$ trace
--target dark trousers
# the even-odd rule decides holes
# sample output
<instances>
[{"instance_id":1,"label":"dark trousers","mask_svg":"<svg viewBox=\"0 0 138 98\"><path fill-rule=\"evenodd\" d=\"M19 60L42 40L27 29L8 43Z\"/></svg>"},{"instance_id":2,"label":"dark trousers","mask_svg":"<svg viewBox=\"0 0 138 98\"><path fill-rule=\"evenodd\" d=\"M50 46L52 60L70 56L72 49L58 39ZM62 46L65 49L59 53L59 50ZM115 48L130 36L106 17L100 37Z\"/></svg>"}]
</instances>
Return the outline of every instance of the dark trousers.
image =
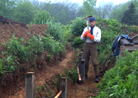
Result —
<instances>
[{"instance_id":1,"label":"dark trousers","mask_svg":"<svg viewBox=\"0 0 138 98\"><path fill-rule=\"evenodd\" d=\"M91 55L91 61L94 67L95 75L98 76L99 76L98 63L98 58L97 45L96 43L86 43L85 41L84 48L84 52L85 66L85 75L87 75L89 67L89 60Z\"/></svg>"}]
</instances>

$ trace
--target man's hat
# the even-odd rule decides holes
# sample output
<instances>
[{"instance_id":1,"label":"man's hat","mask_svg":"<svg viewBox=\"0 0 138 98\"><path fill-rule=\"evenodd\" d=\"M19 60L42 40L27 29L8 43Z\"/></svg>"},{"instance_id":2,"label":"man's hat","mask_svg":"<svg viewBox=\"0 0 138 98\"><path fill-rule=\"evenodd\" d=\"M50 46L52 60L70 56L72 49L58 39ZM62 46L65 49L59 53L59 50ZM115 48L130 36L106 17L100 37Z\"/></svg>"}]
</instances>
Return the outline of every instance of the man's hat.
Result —
<instances>
[{"instance_id":1,"label":"man's hat","mask_svg":"<svg viewBox=\"0 0 138 98\"><path fill-rule=\"evenodd\" d=\"M89 20L89 22L96 21L95 17L90 17Z\"/></svg>"}]
</instances>

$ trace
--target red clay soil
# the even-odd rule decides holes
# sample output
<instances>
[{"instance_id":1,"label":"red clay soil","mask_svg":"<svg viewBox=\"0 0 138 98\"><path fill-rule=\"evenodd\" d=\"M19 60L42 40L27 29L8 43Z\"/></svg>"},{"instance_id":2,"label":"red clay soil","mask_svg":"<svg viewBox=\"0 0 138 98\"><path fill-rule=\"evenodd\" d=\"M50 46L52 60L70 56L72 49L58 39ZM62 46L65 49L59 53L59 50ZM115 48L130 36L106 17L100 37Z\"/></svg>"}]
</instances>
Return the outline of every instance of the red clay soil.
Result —
<instances>
[{"instance_id":1,"label":"red clay soil","mask_svg":"<svg viewBox=\"0 0 138 98\"><path fill-rule=\"evenodd\" d=\"M68 81L68 97L66 98L87 98L95 96L98 94L98 89L96 88L97 84L97 83L94 82L95 74L94 75L94 70L92 65L90 65L90 69L88 74L89 78L86 80L84 84L81 84L73 83L70 81ZM74 67L74 54L76 54L72 51L69 51L67 54L65 59L59 63L59 66L44 66L46 67L42 70L36 73L36 87L39 86L43 86L46 82L47 81L52 81L51 79L58 74L62 74L63 71L64 73L64 69L70 68ZM3 98L26 98L25 93L25 85L23 81L22 87L18 87L15 91L17 92L11 95L6 97L6 96ZM58 94L57 93L57 92L56 88L53 88L52 93L54 95ZM42 97L37 97L40 98ZM16 91L17 90L19 91Z\"/></svg>"},{"instance_id":2,"label":"red clay soil","mask_svg":"<svg viewBox=\"0 0 138 98\"><path fill-rule=\"evenodd\" d=\"M50 80L54 78L52 77L54 77L58 74L60 74L65 71L63 70L69 68L69 69L73 67L74 65L74 59L73 61L74 57L74 53L75 55L74 51L68 51L68 52L65 59L64 59L60 62L58 66L54 65L49 66L45 66L42 70L36 72L36 87L39 86L40 86L44 85L46 81L52 81ZM25 93L25 84L23 80L22 83L23 81L22 86L21 88L20 86L18 87L14 90L15 92L15 93L8 96L2 97L5 98L26 98ZM56 95L56 90L55 92L53 91L52 90L53 95L55 93Z\"/></svg>"},{"instance_id":3,"label":"red clay soil","mask_svg":"<svg viewBox=\"0 0 138 98\"><path fill-rule=\"evenodd\" d=\"M6 18L4 18L0 16L0 42L2 42L6 43L12 36L14 33L15 37L22 38L24 38L26 40L32 36L37 34L41 36L42 36L42 33L46 31L47 27L47 25L46 24L42 25L28 25L28 28L27 25L23 23L19 23ZM15 92L11 90L17 87L15 86L21 85L21 81L24 81L24 79L26 71L29 71L33 69L35 70L34 65L31 63L23 63L25 64L20 64L21 67L19 69L12 73L3 74L3 78L2 79L0 75L0 84L1 82L0 91L0 98L5 98L6 93L7 95L12 92L13 95L14 93ZM35 62L35 63L40 66L36 66L41 68L37 68L38 70L42 69L43 65L48 65L46 61L42 61L42 59L37 59L39 60ZM3 48L2 43L0 43L0 51L3 51ZM44 58L45 55L47 55L47 53L45 53L39 58ZM4 84L5 84L5 86L1 85ZM1 53L0 56L1 58Z\"/></svg>"},{"instance_id":4,"label":"red clay soil","mask_svg":"<svg viewBox=\"0 0 138 98\"><path fill-rule=\"evenodd\" d=\"M28 39L29 38L33 35L38 34L41 36L42 36L42 32L45 32L47 28L47 25L46 24L42 25L30 25L27 27L26 28L22 26L19 24L14 24L8 23L10 24L4 23L4 24L0 22L0 42L7 42L12 36L14 33L15 37L21 38L22 36L24 39ZM2 44L0 43L0 51L2 48Z\"/></svg>"},{"instance_id":5,"label":"red clay soil","mask_svg":"<svg viewBox=\"0 0 138 98\"><path fill-rule=\"evenodd\" d=\"M94 68L92 64L90 64L88 74L88 79L84 82L86 83L80 84L75 83L77 84L73 84L73 83L69 81L68 84L68 97L66 98L92 98L98 95L99 91L97 87L96 89L97 83L94 82L95 76ZM115 58L108 64L109 66L107 70L109 70L114 67L116 61ZM100 73L100 81L102 80L104 73L102 73L104 72Z\"/></svg>"},{"instance_id":6,"label":"red clay soil","mask_svg":"<svg viewBox=\"0 0 138 98\"><path fill-rule=\"evenodd\" d=\"M36 87L38 86L42 86L49 82L50 83L54 78L56 76L63 73L64 71L64 69L70 69L74 67L74 62L75 52L71 50L69 50L65 58L60 62L58 66L54 65L49 66L45 66L43 69L39 70L36 71ZM68 91L67 98L92 98L97 95L98 95L98 89L96 88L97 84L97 83L94 82L95 75L94 70L92 65L90 63L90 66L88 74L88 79L84 82L86 83L80 84L74 83L69 80L68 81ZM13 90L13 92L9 94L0 94L0 95L4 95L0 97L1 98L26 98L25 93L25 82L23 81L22 80L21 85L18 86L14 89L10 88L8 88ZM57 87L52 88L51 85L52 84L47 85L49 86L52 92L52 97L50 98L54 98L54 96L58 93L57 88ZM115 65L115 61L113 61L109 64L110 66L110 68L109 69L113 67ZM43 95L44 98L45 96L45 94L42 94L42 96L40 96L39 96L38 92L36 92L37 98L42 98ZM102 77L102 75L100 78L101 81Z\"/></svg>"},{"instance_id":7,"label":"red clay soil","mask_svg":"<svg viewBox=\"0 0 138 98\"><path fill-rule=\"evenodd\" d=\"M91 97L92 98L98 94L98 89L96 88L97 84L97 83L94 82L95 76L94 69L92 65L90 65L88 75L88 79L84 82L86 83L80 84L76 84L78 83L74 84L70 82L68 84L68 97L66 98L90 98Z\"/></svg>"}]
</instances>

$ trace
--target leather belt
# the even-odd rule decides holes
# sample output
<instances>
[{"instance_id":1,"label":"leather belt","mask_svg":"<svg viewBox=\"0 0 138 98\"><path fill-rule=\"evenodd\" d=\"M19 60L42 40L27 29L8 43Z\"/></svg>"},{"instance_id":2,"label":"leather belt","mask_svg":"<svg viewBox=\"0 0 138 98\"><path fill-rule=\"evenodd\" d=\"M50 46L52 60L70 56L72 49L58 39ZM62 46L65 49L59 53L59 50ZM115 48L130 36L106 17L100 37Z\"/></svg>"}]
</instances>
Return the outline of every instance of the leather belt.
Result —
<instances>
[{"instance_id":1,"label":"leather belt","mask_svg":"<svg viewBox=\"0 0 138 98\"><path fill-rule=\"evenodd\" d=\"M91 44L96 43L94 42L86 42L84 43Z\"/></svg>"}]
</instances>

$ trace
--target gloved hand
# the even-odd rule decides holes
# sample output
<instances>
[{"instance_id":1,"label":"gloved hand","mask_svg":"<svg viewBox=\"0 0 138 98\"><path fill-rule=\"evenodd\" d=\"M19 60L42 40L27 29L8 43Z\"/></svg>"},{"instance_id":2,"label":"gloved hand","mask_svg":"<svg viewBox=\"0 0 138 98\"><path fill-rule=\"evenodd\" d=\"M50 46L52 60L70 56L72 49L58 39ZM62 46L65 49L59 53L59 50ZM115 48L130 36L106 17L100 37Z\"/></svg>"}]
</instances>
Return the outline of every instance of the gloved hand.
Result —
<instances>
[{"instance_id":1,"label":"gloved hand","mask_svg":"<svg viewBox=\"0 0 138 98\"><path fill-rule=\"evenodd\" d=\"M87 36L88 37L92 40L94 40L94 36L92 35L90 34L92 33L88 33Z\"/></svg>"},{"instance_id":2,"label":"gloved hand","mask_svg":"<svg viewBox=\"0 0 138 98\"><path fill-rule=\"evenodd\" d=\"M83 35L84 39L86 37L89 32L90 34L90 30L87 30Z\"/></svg>"}]
</instances>

